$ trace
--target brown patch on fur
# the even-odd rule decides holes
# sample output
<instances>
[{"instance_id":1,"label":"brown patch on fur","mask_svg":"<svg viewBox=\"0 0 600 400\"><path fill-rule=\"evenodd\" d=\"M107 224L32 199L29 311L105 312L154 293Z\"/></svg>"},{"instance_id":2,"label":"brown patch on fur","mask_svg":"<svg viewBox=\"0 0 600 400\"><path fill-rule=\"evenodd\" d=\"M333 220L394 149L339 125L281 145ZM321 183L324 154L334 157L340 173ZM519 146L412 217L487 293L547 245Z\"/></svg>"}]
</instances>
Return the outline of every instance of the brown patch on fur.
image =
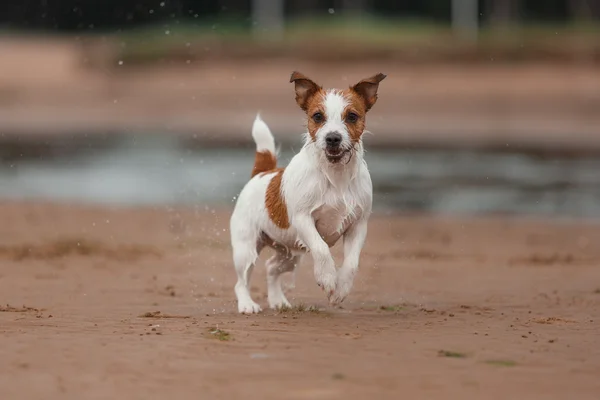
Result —
<instances>
[{"instance_id":1,"label":"brown patch on fur","mask_svg":"<svg viewBox=\"0 0 600 400\"><path fill-rule=\"evenodd\" d=\"M307 111L308 107L309 100L318 92L322 90L322 87L306 76L300 72L294 71L290 78L290 83L295 83L296 100L297 104L305 111Z\"/></svg>"},{"instance_id":2,"label":"brown patch on fur","mask_svg":"<svg viewBox=\"0 0 600 400\"><path fill-rule=\"evenodd\" d=\"M286 204L281 192L281 184L284 168L275 170L276 174L270 181L265 194L265 204L271 220L276 226L282 229L286 229L290 227L290 224Z\"/></svg>"},{"instance_id":3,"label":"brown patch on fur","mask_svg":"<svg viewBox=\"0 0 600 400\"><path fill-rule=\"evenodd\" d=\"M312 141L316 141L316 133L327 121L327 117L325 113L324 105L325 93L322 89L313 96L311 98L308 102L307 108L306 112L308 117L307 128L309 135ZM321 113L323 116L323 120L320 122L316 122L312 116L316 113Z\"/></svg>"},{"instance_id":4,"label":"brown patch on fur","mask_svg":"<svg viewBox=\"0 0 600 400\"><path fill-rule=\"evenodd\" d=\"M362 80L349 89L355 93L363 99L366 109L365 111L369 111L372 106L376 103L377 99L377 94L379 83L386 78L386 74L379 73L373 76Z\"/></svg>"},{"instance_id":5,"label":"brown patch on fur","mask_svg":"<svg viewBox=\"0 0 600 400\"><path fill-rule=\"evenodd\" d=\"M353 144L359 142L364 131L366 123L366 114L377 101L377 94L379 83L387 76L381 73L379 73L371 77L362 80L342 93L345 98L350 100L350 105L344 111L343 118ZM348 116L352 113L356 114L358 118L355 122L348 121Z\"/></svg>"},{"instance_id":6,"label":"brown patch on fur","mask_svg":"<svg viewBox=\"0 0 600 400\"><path fill-rule=\"evenodd\" d=\"M277 160L274 154L267 150L262 152L256 152L255 161L252 172L251 177L253 177L258 174L275 169L277 165Z\"/></svg>"},{"instance_id":7,"label":"brown patch on fur","mask_svg":"<svg viewBox=\"0 0 600 400\"><path fill-rule=\"evenodd\" d=\"M349 133L352 143L355 144L360 141L366 125L366 114L367 112L365 103L361 96L359 95L351 89L348 89L342 92L345 98L350 100L350 104L345 108L343 116L344 121ZM358 118L356 122L348 122L348 115L352 113L356 114Z\"/></svg>"},{"instance_id":8,"label":"brown patch on fur","mask_svg":"<svg viewBox=\"0 0 600 400\"><path fill-rule=\"evenodd\" d=\"M269 174L277 172L277 173L282 171L286 168L282 167L280 168L275 168L270 170L264 171L259 174L261 177L266 175Z\"/></svg>"},{"instance_id":9,"label":"brown patch on fur","mask_svg":"<svg viewBox=\"0 0 600 400\"><path fill-rule=\"evenodd\" d=\"M308 131L311 138L314 142L316 132L326 121L325 111L323 107L324 92L322 87L300 72L294 71L291 76L290 81L295 84L296 101L300 108L305 111L308 117ZM322 122L314 122L313 115L318 112L321 113L325 117Z\"/></svg>"}]
</instances>

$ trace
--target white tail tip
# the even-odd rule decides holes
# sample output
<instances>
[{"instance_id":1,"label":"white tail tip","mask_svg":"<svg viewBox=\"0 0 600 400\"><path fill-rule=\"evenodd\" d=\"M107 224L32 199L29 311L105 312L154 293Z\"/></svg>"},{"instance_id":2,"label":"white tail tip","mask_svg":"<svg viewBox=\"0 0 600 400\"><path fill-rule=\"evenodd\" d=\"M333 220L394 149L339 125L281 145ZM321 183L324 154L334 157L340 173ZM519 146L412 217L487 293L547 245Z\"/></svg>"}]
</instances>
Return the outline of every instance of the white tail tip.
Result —
<instances>
[{"instance_id":1,"label":"white tail tip","mask_svg":"<svg viewBox=\"0 0 600 400\"><path fill-rule=\"evenodd\" d=\"M268 151L275 155L275 145L274 138L270 130L266 124L261 118L259 114L257 114L252 129L252 135L254 140L256 144L257 152L261 152Z\"/></svg>"}]
</instances>

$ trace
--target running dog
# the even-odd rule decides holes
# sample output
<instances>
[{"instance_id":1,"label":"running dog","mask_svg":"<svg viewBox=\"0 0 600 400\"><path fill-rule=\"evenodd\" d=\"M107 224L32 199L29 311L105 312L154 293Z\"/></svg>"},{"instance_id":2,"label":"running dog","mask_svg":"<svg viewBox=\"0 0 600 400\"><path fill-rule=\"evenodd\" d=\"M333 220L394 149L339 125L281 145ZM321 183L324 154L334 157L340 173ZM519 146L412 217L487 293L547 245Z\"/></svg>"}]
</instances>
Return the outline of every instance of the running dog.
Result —
<instances>
[{"instance_id":1,"label":"running dog","mask_svg":"<svg viewBox=\"0 0 600 400\"><path fill-rule=\"evenodd\" d=\"M372 208L372 182L363 154L362 136L365 131L366 115L376 102L379 83L387 76L380 73L361 81L345 90L325 89L301 73L293 72L290 82L295 84L295 101L306 114L308 122L304 145L285 168L278 168L274 138L265 122L257 115L252 128L252 135L256 145L255 163L249 180L239 195L230 222L230 229L234 263L238 278L235 287L239 313L249 314L261 312L261 307L250 297L249 286L252 270L260 252L266 245L275 249L275 255L267 261L268 302L272 309L291 307L282 290L281 274L294 271L303 253L311 253L314 263L314 275L317 283L325 292L331 304L339 304L349 295L359 263L359 259L367 234L367 224ZM336 268L330 249L343 236L344 259L340 269Z\"/></svg>"}]
</instances>

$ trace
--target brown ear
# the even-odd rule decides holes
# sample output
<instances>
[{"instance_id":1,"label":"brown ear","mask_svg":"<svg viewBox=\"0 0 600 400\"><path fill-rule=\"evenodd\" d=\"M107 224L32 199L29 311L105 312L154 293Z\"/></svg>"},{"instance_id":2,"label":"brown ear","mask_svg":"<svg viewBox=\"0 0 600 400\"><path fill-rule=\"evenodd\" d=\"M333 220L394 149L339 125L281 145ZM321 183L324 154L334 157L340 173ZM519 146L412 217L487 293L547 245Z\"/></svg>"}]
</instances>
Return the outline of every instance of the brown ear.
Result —
<instances>
[{"instance_id":1,"label":"brown ear","mask_svg":"<svg viewBox=\"0 0 600 400\"><path fill-rule=\"evenodd\" d=\"M291 74L290 83L292 82L295 84L296 100L297 104L305 111L307 110L309 100L313 96L320 90L323 88L317 84L313 81L301 73L296 71Z\"/></svg>"},{"instance_id":2,"label":"brown ear","mask_svg":"<svg viewBox=\"0 0 600 400\"><path fill-rule=\"evenodd\" d=\"M374 105L377 99L377 93L379 84L382 80L386 78L386 74L379 73L373 76L362 80L350 88L355 92L362 97L365 103L367 111Z\"/></svg>"}]
</instances>

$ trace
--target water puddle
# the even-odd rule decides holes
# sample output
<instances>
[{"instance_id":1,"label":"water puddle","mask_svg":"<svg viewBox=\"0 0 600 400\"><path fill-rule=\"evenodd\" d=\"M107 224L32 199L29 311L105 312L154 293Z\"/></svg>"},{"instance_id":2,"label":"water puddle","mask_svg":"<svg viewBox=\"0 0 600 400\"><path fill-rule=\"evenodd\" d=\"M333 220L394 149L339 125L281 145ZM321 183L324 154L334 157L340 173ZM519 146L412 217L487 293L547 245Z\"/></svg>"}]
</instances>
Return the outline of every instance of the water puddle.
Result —
<instances>
[{"instance_id":1,"label":"water puddle","mask_svg":"<svg viewBox=\"0 0 600 400\"><path fill-rule=\"evenodd\" d=\"M248 178L254 159L253 148L198 148L174 136L148 134L144 135L120 135L92 141L82 138L41 143L0 144L0 199L35 199L133 205L193 204L206 207L230 205ZM581 217L598 217L600 213L600 156L546 158L523 153L446 150L371 150L366 155L374 184L375 208L379 210L460 214L481 214L492 213ZM286 164L297 148L281 152L281 164Z\"/></svg>"}]
</instances>

